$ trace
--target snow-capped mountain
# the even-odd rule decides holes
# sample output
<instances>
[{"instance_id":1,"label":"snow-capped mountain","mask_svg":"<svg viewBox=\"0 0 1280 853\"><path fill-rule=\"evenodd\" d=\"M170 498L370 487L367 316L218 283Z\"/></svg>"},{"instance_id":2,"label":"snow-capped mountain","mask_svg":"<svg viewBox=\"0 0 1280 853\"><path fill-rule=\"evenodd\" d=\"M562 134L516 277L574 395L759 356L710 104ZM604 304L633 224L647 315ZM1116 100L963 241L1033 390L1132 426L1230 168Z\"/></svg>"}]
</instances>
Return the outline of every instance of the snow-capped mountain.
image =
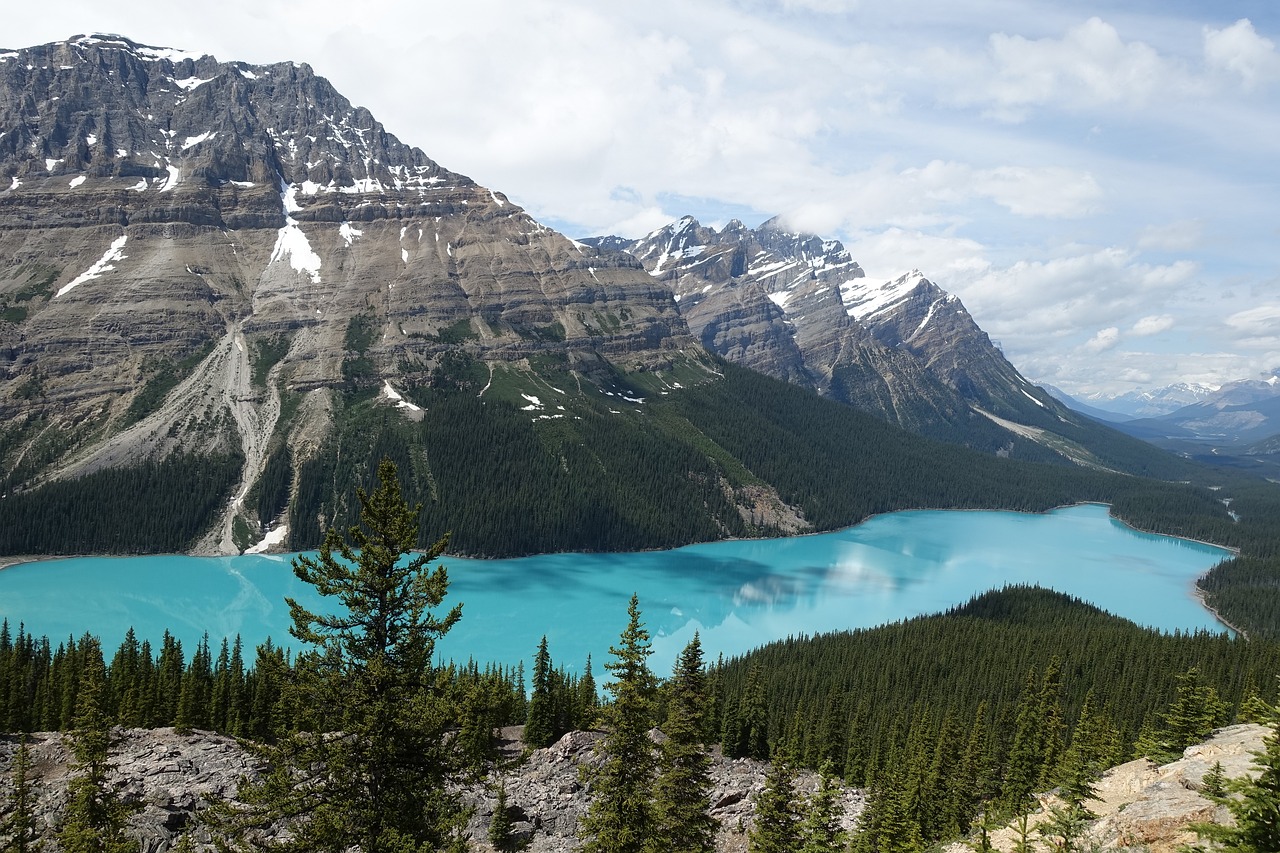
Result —
<instances>
[{"instance_id":1,"label":"snow-capped mountain","mask_svg":"<svg viewBox=\"0 0 1280 853\"><path fill-rule=\"evenodd\" d=\"M661 370L676 361L705 359L667 291L627 255L591 250L542 225L502 195L442 166L401 141L305 65L286 62L263 66L142 45L118 36L96 35L0 53L0 426L0 490L166 456L175 449L244 456L243 497L286 430L300 466L333 430L333 389L367 389L396 404L406 389L431 383L484 382L497 368L546 358L607 383L621 370Z\"/></svg>"},{"instance_id":2,"label":"snow-capped mountain","mask_svg":"<svg viewBox=\"0 0 1280 853\"><path fill-rule=\"evenodd\" d=\"M752 230L736 219L717 231L687 216L629 244L616 238L594 238L590 244L626 247L656 279L669 285L692 332L711 350L731 360L819 391L922 433L986 448L1000 447L1025 428L1049 428L1073 419L1068 410L1020 375L973 320L959 299L938 287L917 270L888 282L870 280L839 241L791 231L776 217Z\"/></svg>"},{"instance_id":3,"label":"snow-capped mountain","mask_svg":"<svg viewBox=\"0 0 1280 853\"><path fill-rule=\"evenodd\" d=\"M1121 394L1090 394L1080 395L1076 399L1099 408L1135 418L1157 417L1173 412L1180 408L1206 400L1218 390L1219 386L1197 383L1175 383L1159 388L1129 391Z\"/></svg>"}]
</instances>

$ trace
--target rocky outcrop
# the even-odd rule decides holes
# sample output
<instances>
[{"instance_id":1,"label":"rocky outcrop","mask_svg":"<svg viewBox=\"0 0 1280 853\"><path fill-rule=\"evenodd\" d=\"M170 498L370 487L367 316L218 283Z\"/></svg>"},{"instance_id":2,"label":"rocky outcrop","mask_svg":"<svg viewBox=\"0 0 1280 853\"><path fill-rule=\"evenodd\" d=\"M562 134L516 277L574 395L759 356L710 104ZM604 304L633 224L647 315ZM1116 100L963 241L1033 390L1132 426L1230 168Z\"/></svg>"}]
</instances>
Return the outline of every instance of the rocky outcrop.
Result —
<instances>
[{"instance_id":1,"label":"rocky outcrop","mask_svg":"<svg viewBox=\"0 0 1280 853\"><path fill-rule=\"evenodd\" d=\"M1160 767L1143 758L1111 769L1096 783L1097 799L1086 804L1099 818L1091 824L1090 839L1101 849L1146 849L1153 853L1173 853L1196 838L1190 823L1227 821L1228 811L1202 795L1204 776L1220 761L1225 778L1240 777L1253 771L1253 753L1260 750L1269 729L1252 723L1221 728L1208 741L1188 748L1181 759ZM110 778L117 795L137 809L130 819L130 833L140 840L142 853L166 853L186 831L199 842L209 841L197 815L213 797L233 799L241 779L256 777L256 761L233 739L205 732L180 734L171 729L141 730L116 730L111 756L115 768ZM592 770L599 766L600 732L571 732L548 748L534 751L521 761L520 726L499 730L500 770L462 792L472 812L467 831L473 850L489 851L488 830L497 802L498 785L505 787L513 831L531 853L569 853L578 849L578 825L590 806ZM714 752L712 813L721 823L715 848L722 853L745 853L747 833L753 826L755 800L763 788L767 764L749 759L728 759ZM33 762L29 778L37 797L37 816L46 838L51 838L65 809L67 783L74 773L63 734L39 733L28 737ZM12 736L0 740L0 787L7 810L11 765L19 742ZM843 792L844 826L852 830L865 803L860 790L848 789ZM1015 834L1010 826L993 834L996 850L1011 851ZM1046 793L1029 823L1033 829L1058 800ZM803 772L796 787L807 796L817 789L817 775ZM949 845L949 853L968 850L964 845ZM279 825L266 831L279 833L286 829Z\"/></svg>"},{"instance_id":2,"label":"rocky outcrop","mask_svg":"<svg viewBox=\"0 0 1280 853\"><path fill-rule=\"evenodd\" d=\"M1256 724L1241 724L1220 729L1206 742L1188 747L1180 760L1161 766L1143 758L1112 768L1094 785L1098 798L1084 803L1099 818L1092 823L1087 837L1097 850L1145 850L1151 853L1176 853L1198 839L1190 825L1197 822L1224 823L1230 818L1227 809L1202 795L1204 776L1220 761L1224 778L1239 778L1254 771L1253 753L1262 750L1262 742L1271 730ZM1041 797L1038 811L1032 814L1028 823L1032 830L1045 818L1048 810L1061 802L1050 793ZM997 850L1012 851L1015 838L1012 826L992 835ZM947 853L961 853L971 848L951 844Z\"/></svg>"},{"instance_id":3,"label":"rocky outcrop","mask_svg":"<svg viewBox=\"0 0 1280 853\"><path fill-rule=\"evenodd\" d=\"M534 853L569 853L579 848L578 825L590 806L592 772L602 762L596 750L604 735L598 732L570 732L548 748L534 751L524 763L491 779L486 789L472 789L471 796L475 810L467 830L477 850L488 850L487 830L497 804L496 790L499 784L506 789L508 806L514 821L513 833ZM726 759L717 749L713 752L711 814L720 824L715 848L722 853L745 853L748 834L754 825L754 802L763 789L767 764L749 759ZM864 805L861 791L847 788L843 794L844 817L842 822L846 829L852 829ZM503 730L505 753L511 759L519 754L519 726ZM801 773L796 790L808 797L818 788L817 774ZM662 737L655 729L654 739Z\"/></svg>"},{"instance_id":4,"label":"rocky outcrop","mask_svg":"<svg viewBox=\"0 0 1280 853\"><path fill-rule=\"evenodd\" d=\"M170 849L181 834L195 828L195 816L213 797L232 798L242 777L255 776L255 765L249 756L233 739L205 732L178 734L172 729L141 730L133 729L116 731L111 757L115 767L110 776L111 785L120 799L135 809L129 820L129 834L139 840L142 853L161 853ZM36 795L36 816L44 841L49 842L60 824L67 802L67 784L76 775L65 737L59 733L36 733L27 739L33 767L27 779ZM5 773L6 809L10 807L7 797L10 771L19 740L11 736L0 741L0 773Z\"/></svg>"},{"instance_id":5,"label":"rocky outcrop","mask_svg":"<svg viewBox=\"0 0 1280 853\"><path fill-rule=\"evenodd\" d=\"M166 853L186 832L199 846L208 844L210 837L197 818L212 798L233 799L241 779L256 777L256 761L233 739L206 732L180 734L171 729L117 730L110 758L116 766L109 779L119 797L137 809L129 820L129 833L140 840L142 853ZM521 761L520 726L499 732L504 769L462 791L465 803L473 810L466 832L474 851L491 851L487 832L497 804L497 785L505 787L514 833L532 853L567 853L579 849L578 826L589 807L591 794L590 772L601 763L596 748L603 736L597 732L570 732L549 748L537 750ZM748 759L728 760L716 753L712 771L714 783L711 812L720 822L717 851L743 853L753 821L754 800L763 788L766 764ZM74 772L64 736L57 733L39 733L29 737L33 768L28 777L38 798L37 813L44 839L51 839L66 808L68 783ZM0 789L7 793L13 757L19 742L11 737L0 741ZM851 829L864 804L860 792L850 788L843 794L845 826ZM817 776L802 773L796 788L806 795L817 789ZM266 837L286 831L284 825L266 828Z\"/></svg>"}]
</instances>

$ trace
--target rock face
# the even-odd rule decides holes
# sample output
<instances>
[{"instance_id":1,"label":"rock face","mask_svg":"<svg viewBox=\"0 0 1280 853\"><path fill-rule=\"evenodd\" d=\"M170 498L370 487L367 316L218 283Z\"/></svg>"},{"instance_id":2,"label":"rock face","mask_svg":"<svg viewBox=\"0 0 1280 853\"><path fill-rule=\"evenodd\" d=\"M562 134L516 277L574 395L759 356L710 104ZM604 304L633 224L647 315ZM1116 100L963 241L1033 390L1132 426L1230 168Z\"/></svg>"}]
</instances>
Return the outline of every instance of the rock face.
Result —
<instances>
[{"instance_id":1,"label":"rock face","mask_svg":"<svg viewBox=\"0 0 1280 853\"><path fill-rule=\"evenodd\" d=\"M205 732L178 734L171 729L117 731L118 740L112 752L114 788L123 800L140 808L130 819L130 834L139 839L143 853L166 853L186 831L199 843L208 844L209 837L195 818L211 796L233 798L241 777L254 777L255 763L233 739ZM600 763L594 748L603 735L591 732L571 732L549 748L539 750L485 785L475 785L464 791L465 802L474 810L466 831L473 850L489 851L488 828L497 804L496 784L504 785L514 833L532 853L567 853L578 849L577 826L590 804L589 770ZM714 788L711 813L721 821L716 850L742 853L753 821L754 800L763 788L766 764L750 760L728 760L718 756L713 767ZM29 739L34 768L29 776L37 795L39 818L48 840L59 824L67 802L66 785L72 775L70 756L60 733L40 733ZM0 788L6 789L17 743L13 738L0 741ZM851 789L844 792L845 828L851 828L864 804L860 793ZM502 729L502 746L507 759L520 757L520 727ZM802 773L796 788L807 795L817 788L817 776ZM273 827L267 833L281 833L285 827Z\"/></svg>"},{"instance_id":2,"label":"rock face","mask_svg":"<svg viewBox=\"0 0 1280 853\"><path fill-rule=\"evenodd\" d=\"M129 819L129 833L140 841L142 853L160 853L169 849L182 833L194 827L194 814L212 797L233 797L241 777L254 775L254 764L234 739L203 732L180 735L169 729L117 731L111 758L116 767L110 778L117 796L137 809ZM33 767L27 778L37 797L36 817L46 843L50 841L61 822L67 802L67 784L74 775L71 756L63 736L58 733L36 733L27 740ZM13 736L0 741L0 757L7 784L18 741Z\"/></svg>"},{"instance_id":3,"label":"rock face","mask_svg":"<svg viewBox=\"0 0 1280 853\"><path fill-rule=\"evenodd\" d=\"M775 218L752 230L735 219L718 232L687 217L633 242L604 237L589 242L597 246L628 249L655 278L671 287L692 333L710 350L745 366L813 389L920 433L988 448L1009 440L1010 432L979 412L1022 424L1046 425L1046 415L1074 417L1051 397L1018 374L956 298L915 272L891 282L871 282L840 242L789 231Z\"/></svg>"},{"instance_id":4,"label":"rock face","mask_svg":"<svg viewBox=\"0 0 1280 853\"><path fill-rule=\"evenodd\" d=\"M0 54L0 422L59 433L51 467L27 463L35 472L0 485L14 489L132 459L162 456L171 450L238 446L247 459L243 490L255 480L279 411L279 390L312 395L349 380L371 385L424 382L445 352L458 352L490 364L518 365L543 355L563 359L589 379L600 370L657 368L699 350L668 290L628 255L578 245L535 221L505 197L443 167L387 132L366 109L355 107L304 64L258 66L144 46L117 36L85 36ZM167 371L188 383L122 437L144 384ZM249 382L265 344L280 349L264 387ZM323 423L329 405L309 399L299 411ZM47 441L25 435L10 460Z\"/></svg>"},{"instance_id":5,"label":"rock face","mask_svg":"<svg viewBox=\"0 0 1280 853\"><path fill-rule=\"evenodd\" d=\"M1228 811L1202 795L1203 779L1216 762L1221 762L1224 778L1238 778L1253 771L1253 753L1259 751L1270 729L1256 724L1241 724L1220 729L1206 742L1188 747L1181 759L1159 767L1145 758L1111 768L1095 785L1098 798L1084 804L1098 816L1088 834L1089 841L1104 850L1142 849L1154 853L1175 853L1198 839L1189 824L1200 822L1223 823L1229 819ZM1015 835L1010 827L992 835L994 844L999 851L1012 851ZM1059 803L1051 794L1041 798L1042 810L1032 815L1028 823L1034 828L1044 817L1044 808ZM959 853L969 847L950 845L948 853Z\"/></svg>"}]
</instances>

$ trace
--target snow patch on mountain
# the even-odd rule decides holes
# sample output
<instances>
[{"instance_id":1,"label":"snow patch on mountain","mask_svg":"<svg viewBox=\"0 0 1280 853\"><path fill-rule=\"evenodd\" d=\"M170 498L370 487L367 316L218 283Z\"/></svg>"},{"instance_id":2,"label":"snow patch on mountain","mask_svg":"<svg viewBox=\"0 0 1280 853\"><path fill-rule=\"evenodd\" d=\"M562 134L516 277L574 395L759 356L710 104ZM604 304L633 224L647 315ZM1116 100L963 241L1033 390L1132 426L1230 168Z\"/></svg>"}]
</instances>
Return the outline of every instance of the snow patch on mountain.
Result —
<instances>
[{"instance_id":1,"label":"snow patch on mountain","mask_svg":"<svg viewBox=\"0 0 1280 853\"><path fill-rule=\"evenodd\" d=\"M107 272L115 269L114 263L127 258L123 251L128 239L127 235L120 235L111 245L99 260L93 264L90 268L57 291L54 298L60 297L79 285L90 280L95 279Z\"/></svg>"},{"instance_id":2,"label":"snow patch on mountain","mask_svg":"<svg viewBox=\"0 0 1280 853\"><path fill-rule=\"evenodd\" d=\"M840 289L841 298L849 316L861 322L865 322L869 319L885 312L907 299L925 279L922 273L915 270L895 280L879 284L869 283L864 279L852 279L841 284Z\"/></svg>"},{"instance_id":3,"label":"snow patch on mountain","mask_svg":"<svg viewBox=\"0 0 1280 853\"><path fill-rule=\"evenodd\" d=\"M301 210L294 197L297 187L291 185L282 187L281 196L282 204L286 214L286 225L279 230L269 263L273 264L288 257L290 265L295 271L308 274L313 283L320 283L321 259L312 248L298 221L287 214Z\"/></svg>"},{"instance_id":4,"label":"snow patch on mountain","mask_svg":"<svg viewBox=\"0 0 1280 853\"><path fill-rule=\"evenodd\" d=\"M344 221L340 226L339 233L342 238L348 247L357 239L363 235L363 230L354 228L350 222Z\"/></svg>"}]
</instances>

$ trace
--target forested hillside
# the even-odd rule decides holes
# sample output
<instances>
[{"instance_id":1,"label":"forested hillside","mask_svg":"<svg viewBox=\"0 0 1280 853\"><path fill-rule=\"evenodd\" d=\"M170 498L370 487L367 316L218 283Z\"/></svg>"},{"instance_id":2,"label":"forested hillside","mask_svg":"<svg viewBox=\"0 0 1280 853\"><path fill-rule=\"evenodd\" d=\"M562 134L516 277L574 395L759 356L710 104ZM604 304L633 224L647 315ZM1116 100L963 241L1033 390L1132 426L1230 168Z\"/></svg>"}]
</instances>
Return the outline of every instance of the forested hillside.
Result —
<instances>
[{"instance_id":1,"label":"forested hillside","mask_svg":"<svg viewBox=\"0 0 1280 853\"><path fill-rule=\"evenodd\" d=\"M829 762L850 783L867 786L874 792L862 849L913 849L966 832L980 809L1011 817L1030 806L1029 794L1086 780L1108 767L1142 754L1164 763L1216 727L1248 715L1249 699L1274 701L1280 666L1280 648L1269 642L1202 633L1168 635L1141 628L1058 593L1032 587L989 592L948 613L865 630L778 642L712 668L711 680L719 686L716 712L721 743L730 754L784 756L815 769Z\"/></svg>"},{"instance_id":2,"label":"forested hillside","mask_svg":"<svg viewBox=\"0 0 1280 853\"><path fill-rule=\"evenodd\" d=\"M459 390L417 389L412 399L431 414L420 422L406 420L368 396L348 395L330 443L302 466L290 516L290 547L315 547L323 519L346 523L352 489L370 478L377 460L388 455L406 475L406 493L424 503L422 543L452 530L452 548L459 553L499 556L566 550L620 550L665 547L728 536L775 535L781 530L767 518L751 518L739 511L753 493L773 496L777 508L798 511L806 530L828 530L851 525L872 514L906 508L983 508L1039 511L1076 501L1127 501L1124 517L1139 526L1176 525L1205 537L1232 526L1224 506L1207 490L1184 484L1152 484L1110 472L1002 458L924 439L799 388L726 364L723 379L655 394L639 386L621 391L642 404L600 394L563 395L543 417L498 397L481 399ZM1161 476L1180 479L1211 474L1170 455L1163 456ZM572 385L572 377L549 375L547 385Z\"/></svg>"}]
</instances>

